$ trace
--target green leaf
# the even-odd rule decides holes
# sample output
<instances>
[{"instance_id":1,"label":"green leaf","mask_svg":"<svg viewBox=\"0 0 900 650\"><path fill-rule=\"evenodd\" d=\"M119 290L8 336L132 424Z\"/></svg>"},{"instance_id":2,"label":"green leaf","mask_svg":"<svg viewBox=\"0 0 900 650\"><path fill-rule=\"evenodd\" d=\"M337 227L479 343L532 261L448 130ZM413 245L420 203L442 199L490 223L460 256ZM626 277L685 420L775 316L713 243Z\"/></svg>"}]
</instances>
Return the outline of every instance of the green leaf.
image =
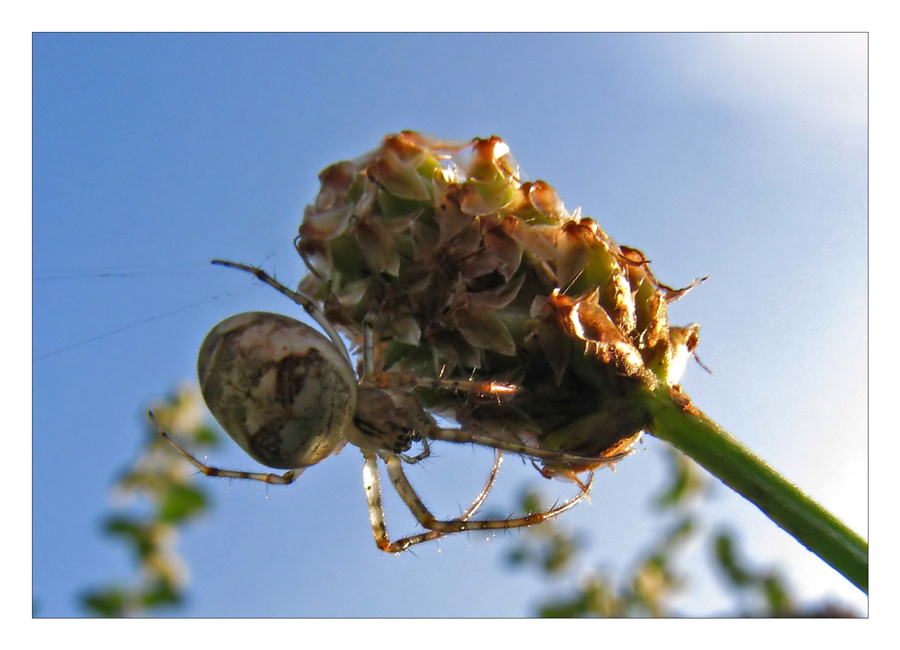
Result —
<instances>
[{"instance_id":1,"label":"green leaf","mask_svg":"<svg viewBox=\"0 0 900 650\"><path fill-rule=\"evenodd\" d=\"M159 517L161 521L173 523L183 520L204 510L207 506L206 496L196 488L185 485L173 487L166 495L159 507Z\"/></svg>"},{"instance_id":2,"label":"green leaf","mask_svg":"<svg viewBox=\"0 0 900 650\"><path fill-rule=\"evenodd\" d=\"M111 618L121 617L125 615L126 604L128 599L126 593L122 590L118 588L108 588L99 591L86 593L82 595L80 599L83 606L94 614L102 617Z\"/></svg>"},{"instance_id":3,"label":"green leaf","mask_svg":"<svg viewBox=\"0 0 900 650\"><path fill-rule=\"evenodd\" d=\"M179 604L182 600L182 596L174 589L170 582L164 579L157 579L141 596L141 600L143 605L148 608Z\"/></svg>"},{"instance_id":4,"label":"green leaf","mask_svg":"<svg viewBox=\"0 0 900 650\"><path fill-rule=\"evenodd\" d=\"M214 428L206 425L202 425L193 431L193 444L197 446L203 446L214 447L219 445L221 441L221 437Z\"/></svg>"},{"instance_id":5,"label":"green leaf","mask_svg":"<svg viewBox=\"0 0 900 650\"><path fill-rule=\"evenodd\" d=\"M123 516L118 517L114 516L106 520L104 527L107 534L124 538L126 542L130 542L139 558L143 559L149 556L157 546L156 539L157 526L153 523L148 524Z\"/></svg>"}]
</instances>

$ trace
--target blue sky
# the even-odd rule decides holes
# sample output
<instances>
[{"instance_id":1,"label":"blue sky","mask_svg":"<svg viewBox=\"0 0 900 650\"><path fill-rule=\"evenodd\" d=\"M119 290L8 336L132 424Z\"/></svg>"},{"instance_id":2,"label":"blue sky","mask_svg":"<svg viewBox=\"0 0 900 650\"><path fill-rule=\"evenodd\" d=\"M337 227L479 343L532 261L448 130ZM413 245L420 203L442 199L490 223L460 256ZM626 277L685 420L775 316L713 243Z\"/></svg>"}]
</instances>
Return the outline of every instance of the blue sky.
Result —
<instances>
[{"instance_id":1,"label":"blue sky","mask_svg":"<svg viewBox=\"0 0 900 650\"><path fill-rule=\"evenodd\" d=\"M283 297L244 275L207 264L215 257L262 265L287 283L298 281L304 270L291 245L304 207L318 190L317 174L326 164L370 150L386 134L408 128L452 139L497 134L509 144L526 178L548 180L571 209L579 206L619 242L644 250L662 281L678 287L706 274L710 280L671 309L673 323L701 323L701 355L712 376L692 364L682 384L699 407L864 537L868 538L867 301L867 40L865 35L36 35L33 39L33 591L41 616L77 616L76 592L129 574L129 559L99 534L99 521L110 506L109 486L140 449L144 407L182 382L194 382L196 352L208 329L229 315L254 309L300 315ZM382 555L373 544L361 484L362 457L350 447L284 489L209 479L215 510L180 537L179 547L191 567L190 601L183 613L192 616L525 616L546 595L544 583L502 562L515 537L458 536L398 557ZM664 472L660 444L650 440L642 452L596 479L592 502L564 515L563 523L587 535L592 566L621 571L660 528L647 506ZM752 562L778 565L805 603L833 599L867 612L867 598L742 499L718 485L704 514L705 524L736 529ZM490 469L491 453L442 447L441 456L410 477L437 512L455 513ZM567 490L510 461L504 462L494 504L501 510L528 484ZM681 604L691 614L721 613L719 583L701 573ZM221 467L254 469L237 447L228 444L209 460ZM414 530L400 503L388 499L388 524L398 535ZM706 550L697 546L690 557L700 563Z\"/></svg>"}]
</instances>

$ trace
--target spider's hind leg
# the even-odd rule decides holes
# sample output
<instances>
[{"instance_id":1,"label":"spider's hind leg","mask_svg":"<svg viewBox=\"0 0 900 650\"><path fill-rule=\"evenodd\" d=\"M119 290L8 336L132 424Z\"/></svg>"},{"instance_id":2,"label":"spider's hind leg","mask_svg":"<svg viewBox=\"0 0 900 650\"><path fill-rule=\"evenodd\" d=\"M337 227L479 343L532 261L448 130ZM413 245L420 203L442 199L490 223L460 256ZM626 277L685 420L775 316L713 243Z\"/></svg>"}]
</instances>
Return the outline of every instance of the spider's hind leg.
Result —
<instances>
[{"instance_id":1,"label":"spider's hind leg","mask_svg":"<svg viewBox=\"0 0 900 650\"><path fill-rule=\"evenodd\" d=\"M238 479L254 480L270 484L288 485L292 483L301 475L305 468L291 469L283 474L263 473L229 470L225 470L206 465L197 459L183 448L164 430L152 412L147 413L159 434L174 447L177 451L206 476L211 476Z\"/></svg>"}]
</instances>

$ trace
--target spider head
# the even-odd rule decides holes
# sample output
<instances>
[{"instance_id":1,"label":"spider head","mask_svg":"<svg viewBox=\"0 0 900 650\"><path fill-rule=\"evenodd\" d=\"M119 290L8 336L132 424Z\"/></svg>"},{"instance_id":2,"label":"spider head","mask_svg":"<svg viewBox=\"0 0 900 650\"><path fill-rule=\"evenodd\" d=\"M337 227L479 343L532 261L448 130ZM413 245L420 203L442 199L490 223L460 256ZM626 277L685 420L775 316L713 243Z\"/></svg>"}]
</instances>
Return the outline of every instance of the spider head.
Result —
<instances>
[{"instance_id":1,"label":"spider head","mask_svg":"<svg viewBox=\"0 0 900 650\"><path fill-rule=\"evenodd\" d=\"M211 412L222 427L241 448L258 462L272 468L295 469L313 465L339 450L347 441L348 429L356 409L357 381L353 371L333 342L307 325L282 315L260 312L248 312L227 318L212 329L201 346L198 361L198 373L202 393Z\"/></svg>"}]
</instances>

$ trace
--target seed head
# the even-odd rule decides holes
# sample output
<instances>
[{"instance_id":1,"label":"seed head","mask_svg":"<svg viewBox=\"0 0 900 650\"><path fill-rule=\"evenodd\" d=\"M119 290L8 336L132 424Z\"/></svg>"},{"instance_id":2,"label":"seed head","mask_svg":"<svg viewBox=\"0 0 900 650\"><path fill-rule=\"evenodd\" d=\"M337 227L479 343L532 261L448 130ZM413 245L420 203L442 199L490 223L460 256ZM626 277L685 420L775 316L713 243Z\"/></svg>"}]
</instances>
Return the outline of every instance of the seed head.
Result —
<instances>
[{"instance_id":1,"label":"seed head","mask_svg":"<svg viewBox=\"0 0 900 650\"><path fill-rule=\"evenodd\" d=\"M465 142L444 141L408 131L386 137L380 147L352 161L342 161L322 170L320 194L306 210L295 245L311 271L301 287L322 301L327 316L353 338L359 337L364 317L374 315L379 370L396 370L420 375L483 379L517 386L510 397L432 394L430 406L481 432L503 439L512 438L571 454L600 458L615 455L634 442L649 420L633 403L635 391L676 382L698 341L698 326L671 327L665 308L697 284L677 290L657 282L640 250L617 245L594 220L568 211L553 188L545 181L523 182L507 145L497 136Z\"/></svg>"}]
</instances>

